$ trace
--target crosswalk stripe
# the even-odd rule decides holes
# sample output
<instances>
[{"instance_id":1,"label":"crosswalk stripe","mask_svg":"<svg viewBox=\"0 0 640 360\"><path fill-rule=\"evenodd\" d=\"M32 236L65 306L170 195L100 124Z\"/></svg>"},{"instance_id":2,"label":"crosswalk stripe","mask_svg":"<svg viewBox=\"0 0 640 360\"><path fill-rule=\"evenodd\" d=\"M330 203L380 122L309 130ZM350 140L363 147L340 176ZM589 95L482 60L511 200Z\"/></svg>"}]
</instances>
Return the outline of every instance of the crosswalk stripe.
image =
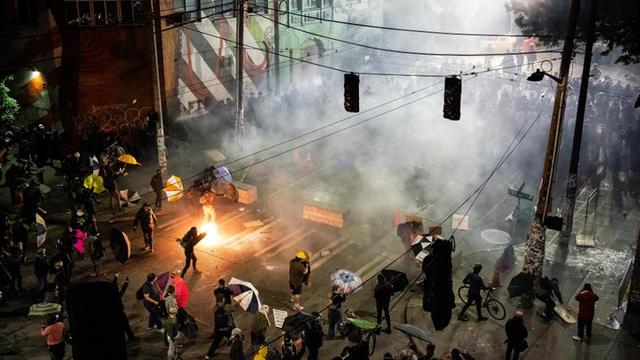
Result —
<instances>
[{"instance_id":1,"label":"crosswalk stripe","mask_svg":"<svg viewBox=\"0 0 640 360\"><path fill-rule=\"evenodd\" d=\"M338 247L334 250L327 256L321 259L316 263L312 262L312 266L316 269L320 267L325 263L335 256L337 254L348 247L349 246L353 244L355 242L352 240L347 240L349 241L345 242ZM337 242L341 239L339 239L335 242Z\"/></svg>"},{"instance_id":2,"label":"crosswalk stripe","mask_svg":"<svg viewBox=\"0 0 640 360\"><path fill-rule=\"evenodd\" d=\"M328 251L334 247L335 247L341 243L341 241L345 240L344 238L340 238L325 247L311 254L311 261L314 261L320 257L321 257L322 252Z\"/></svg>"},{"instance_id":3,"label":"crosswalk stripe","mask_svg":"<svg viewBox=\"0 0 640 360\"><path fill-rule=\"evenodd\" d=\"M239 241L243 241L248 238L256 234L266 230L270 228L281 221L281 219L277 219L264 226L259 228L252 231L245 230L239 233L223 239L224 240L215 245L218 247L228 244L232 242Z\"/></svg>"},{"instance_id":4,"label":"crosswalk stripe","mask_svg":"<svg viewBox=\"0 0 640 360\"><path fill-rule=\"evenodd\" d=\"M383 258L382 256L377 256L363 266L355 272L357 274L361 276L362 278L362 275L366 270L379 263Z\"/></svg>"},{"instance_id":5,"label":"crosswalk stripe","mask_svg":"<svg viewBox=\"0 0 640 360\"><path fill-rule=\"evenodd\" d=\"M254 258L262 255L270 251L276 247L294 237L298 236L298 235L306 230L305 228L301 228L281 239L273 243L254 254ZM273 256L279 252L275 252L271 254L268 256Z\"/></svg>"}]
</instances>

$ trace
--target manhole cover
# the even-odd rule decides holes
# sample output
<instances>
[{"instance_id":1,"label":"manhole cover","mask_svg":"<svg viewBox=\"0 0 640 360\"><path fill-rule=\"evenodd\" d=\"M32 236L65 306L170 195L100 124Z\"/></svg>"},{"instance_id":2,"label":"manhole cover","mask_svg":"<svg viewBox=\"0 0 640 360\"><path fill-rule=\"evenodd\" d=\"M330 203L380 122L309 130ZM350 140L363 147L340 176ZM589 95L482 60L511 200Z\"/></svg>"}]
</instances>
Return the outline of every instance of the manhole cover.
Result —
<instances>
[{"instance_id":1,"label":"manhole cover","mask_svg":"<svg viewBox=\"0 0 640 360\"><path fill-rule=\"evenodd\" d=\"M509 234L501 230L495 229L488 229L481 232L481 236L483 240L490 243L500 245L505 245L511 243L511 238Z\"/></svg>"}]
</instances>

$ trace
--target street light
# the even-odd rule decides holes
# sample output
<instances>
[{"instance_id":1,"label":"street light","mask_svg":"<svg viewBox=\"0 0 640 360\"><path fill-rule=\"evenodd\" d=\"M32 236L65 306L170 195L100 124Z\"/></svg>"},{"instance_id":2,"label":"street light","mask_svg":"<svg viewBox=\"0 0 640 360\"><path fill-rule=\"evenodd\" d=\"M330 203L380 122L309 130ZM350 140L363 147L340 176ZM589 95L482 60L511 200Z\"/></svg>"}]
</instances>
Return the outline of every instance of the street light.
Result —
<instances>
[{"instance_id":1,"label":"street light","mask_svg":"<svg viewBox=\"0 0 640 360\"><path fill-rule=\"evenodd\" d=\"M557 77L539 69L538 68L535 72L530 75L527 79L528 81L537 82L542 81L545 75L551 78L558 83L561 83L561 79Z\"/></svg>"}]
</instances>

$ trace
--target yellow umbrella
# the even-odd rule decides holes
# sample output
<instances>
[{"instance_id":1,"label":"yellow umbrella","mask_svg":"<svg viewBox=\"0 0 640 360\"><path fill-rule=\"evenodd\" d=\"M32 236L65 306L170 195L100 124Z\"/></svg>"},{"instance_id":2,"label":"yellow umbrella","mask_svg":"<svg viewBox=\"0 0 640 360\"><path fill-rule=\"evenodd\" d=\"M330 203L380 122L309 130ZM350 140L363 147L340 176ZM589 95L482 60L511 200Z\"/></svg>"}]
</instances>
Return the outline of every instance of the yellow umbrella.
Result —
<instances>
[{"instance_id":1,"label":"yellow umbrella","mask_svg":"<svg viewBox=\"0 0 640 360\"><path fill-rule=\"evenodd\" d=\"M106 190L103 183L103 179L100 175L91 174L85 178L83 183L84 187L88 189L92 189L94 193L101 193L105 191Z\"/></svg>"},{"instance_id":2,"label":"yellow umbrella","mask_svg":"<svg viewBox=\"0 0 640 360\"><path fill-rule=\"evenodd\" d=\"M131 155L127 154L123 154L118 157L118 161L128 164L133 165L140 165L142 164L138 163L136 159Z\"/></svg>"},{"instance_id":3,"label":"yellow umbrella","mask_svg":"<svg viewBox=\"0 0 640 360\"><path fill-rule=\"evenodd\" d=\"M177 201L181 199L183 195L184 189L182 181L178 176L173 175L168 179L164 190L166 194L168 202L173 202Z\"/></svg>"}]
</instances>

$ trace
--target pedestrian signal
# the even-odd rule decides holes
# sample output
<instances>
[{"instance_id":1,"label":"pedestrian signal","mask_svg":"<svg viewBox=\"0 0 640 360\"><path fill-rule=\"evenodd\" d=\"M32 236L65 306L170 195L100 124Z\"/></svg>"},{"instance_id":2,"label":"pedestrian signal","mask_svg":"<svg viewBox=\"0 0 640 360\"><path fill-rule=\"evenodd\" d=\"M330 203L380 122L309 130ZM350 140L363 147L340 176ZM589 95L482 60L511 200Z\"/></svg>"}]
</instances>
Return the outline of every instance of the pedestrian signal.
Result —
<instances>
[{"instance_id":1,"label":"pedestrian signal","mask_svg":"<svg viewBox=\"0 0 640 360\"><path fill-rule=\"evenodd\" d=\"M344 74L344 107L347 112L359 112L359 76L354 73Z\"/></svg>"},{"instance_id":2,"label":"pedestrian signal","mask_svg":"<svg viewBox=\"0 0 640 360\"><path fill-rule=\"evenodd\" d=\"M461 78L454 76L449 77L445 78L445 86L444 95L443 114L444 118L452 120L459 120L461 115L460 111L461 99Z\"/></svg>"}]
</instances>

